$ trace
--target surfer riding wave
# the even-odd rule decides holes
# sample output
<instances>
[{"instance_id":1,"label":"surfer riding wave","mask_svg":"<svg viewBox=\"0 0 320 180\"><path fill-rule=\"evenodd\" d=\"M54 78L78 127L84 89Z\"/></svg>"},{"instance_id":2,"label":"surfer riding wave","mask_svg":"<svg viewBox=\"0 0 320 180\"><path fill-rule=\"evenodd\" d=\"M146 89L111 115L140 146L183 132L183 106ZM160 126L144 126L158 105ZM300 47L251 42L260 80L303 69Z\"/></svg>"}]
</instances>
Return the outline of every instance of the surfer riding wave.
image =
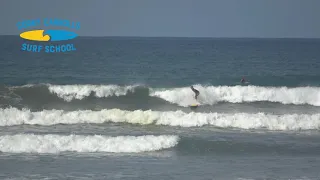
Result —
<instances>
[{"instance_id":1,"label":"surfer riding wave","mask_svg":"<svg viewBox=\"0 0 320 180\"><path fill-rule=\"evenodd\" d=\"M195 98L196 100L199 94L200 94L198 90L197 90L193 88L195 87L191 86L192 91L195 93Z\"/></svg>"}]
</instances>

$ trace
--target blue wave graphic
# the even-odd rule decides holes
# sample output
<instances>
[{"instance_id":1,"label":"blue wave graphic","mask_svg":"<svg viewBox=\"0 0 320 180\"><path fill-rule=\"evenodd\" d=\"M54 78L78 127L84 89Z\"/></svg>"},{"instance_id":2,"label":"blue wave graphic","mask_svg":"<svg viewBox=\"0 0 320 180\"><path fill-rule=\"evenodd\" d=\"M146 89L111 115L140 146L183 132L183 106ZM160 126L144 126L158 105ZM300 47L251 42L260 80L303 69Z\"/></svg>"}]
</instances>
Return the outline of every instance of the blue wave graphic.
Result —
<instances>
[{"instance_id":1,"label":"blue wave graphic","mask_svg":"<svg viewBox=\"0 0 320 180\"><path fill-rule=\"evenodd\" d=\"M45 31L45 34L50 36L50 41L58 41L74 39L76 36L77 38L77 34L73 32L64 30L49 30Z\"/></svg>"}]
</instances>

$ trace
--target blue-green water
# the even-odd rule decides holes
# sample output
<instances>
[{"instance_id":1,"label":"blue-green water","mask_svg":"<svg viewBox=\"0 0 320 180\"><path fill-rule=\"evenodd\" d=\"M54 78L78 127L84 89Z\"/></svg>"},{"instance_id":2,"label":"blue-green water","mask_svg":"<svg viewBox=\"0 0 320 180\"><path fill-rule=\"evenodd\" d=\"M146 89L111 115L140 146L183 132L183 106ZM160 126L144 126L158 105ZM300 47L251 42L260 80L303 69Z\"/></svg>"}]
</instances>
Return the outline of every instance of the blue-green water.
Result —
<instances>
[{"instance_id":1,"label":"blue-green water","mask_svg":"<svg viewBox=\"0 0 320 180\"><path fill-rule=\"evenodd\" d=\"M82 37L73 41L77 51L65 53L36 53L20 51L22 40L12 36L1 36L0 73L0 178L6 179L175 179L319 179L320 139L320 39L272 39L158 38L107 37L99 38ZM201 93L196 101L190 88L192 84ZM202 104L194 110L188 106L195 103ZM243 76L248 83L239 83Z\"/></svg>"},{"instance_id":2,"label":"blue-green water","mask_svg":"<svg viewBox=\"0 0 320 180\"><path fill-rule=\"evenodd\" d=\"M29 53L21 52L20 47L23 41L16 37L2 36L1 73L4 83L10 85L21 85L31 83L76 84L121 84L125 85L137 83L147 84L154 87L187 86L191 84L236 85L244 75L253 85L266 86L319 86L319 72L320 40L292 39L230 39L176 38L81 38L73 41L78 51L70 53L51 54L45 53Z\"/></svg>"}]
</instances>

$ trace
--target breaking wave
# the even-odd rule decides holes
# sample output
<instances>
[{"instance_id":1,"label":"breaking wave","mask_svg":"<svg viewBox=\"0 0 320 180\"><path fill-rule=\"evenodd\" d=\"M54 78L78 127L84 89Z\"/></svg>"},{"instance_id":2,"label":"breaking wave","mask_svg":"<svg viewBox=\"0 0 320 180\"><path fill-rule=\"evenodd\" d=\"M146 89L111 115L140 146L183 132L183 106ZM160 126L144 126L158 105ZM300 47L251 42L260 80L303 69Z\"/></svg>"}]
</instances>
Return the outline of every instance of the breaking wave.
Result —
<instances>
[{"instance_id":1,"label":"breaking wave","mask_svg":"<svg viewBox=\"0 0 320 180\"><path fill-rule=\"evenodd\" d=\"M224 128L258 129L279 130L316 130L320 129L320 114L292 114L278 115L262 113L251 114L249 113L236 113L232 114L218 113L195 113L197 112L186 113L182 111L168 111L164 112L148 110L146 111L139 110L131 111L116 109L106 109L98 111L86 110L73 111L53 110L44 110L36 112L32 112L27 109L19 110L15 108L9 108L5 109L0 109L0 126L9 126L25 124L36 125L43 125L45 126L59 124L95 123L103 123L108 122L121 123L128 123L144 125L150 124L171 126L192 127L197 127L208 125Z\"/></svg>"},{"instance_id":2,"label":"breaking wave","mask_svg":"<svg viewBox=\"0 0 320 180\"><path fill-rule=\"evenodd\" d=\"M282 87L270 87L248 86L206 86L208 87L200 86L196 86L194 87L200 91L198 98L199 103L203 104L212 105L221 102L239 103L248 102L267 101L271 102L275 102L285 104L293 104L297 105L302 104L307 104L315 106L320 106L320 87L298 87L294 88ZM194 94L189 87L185 87L181 88L177 88L158 90L154 91L149 95L158 97L164 99L169 102L177 104L181 106L188 106L194 103Z\"/></svg>"},{"instance_id":3,"label":"breaking wave","mask_svg":"<svg viewBox=\"0 0 320 180\"><path fill-rule=\"evenodd\" d=\"M101 152L124 153L136 153L150 151L156 151L164 149L171 148L177 145L179 140L179 136L167 135L162 135L156 136L152 135L138 136L121 136L113 137L98 135L89 136L81 135L51 135L53 134L46 135L24 134L18 134L16 135L10 135L0 136L0 151L3 152L20 153L24 152L31 153L58 153L67 151L82 152Z\"/></svg>"},{"instance_id":4,"label":"breaking wave","mask_svg":"<svg viewBox=\"0 0 320 180\"><path fill-rule=\"evenodd\" d=\"M59 97L67 101L70 101L74 99L80 99L80 100L91 95L91 93L94 93L94 97L95 96L99 98L103 97L116 96L123 96L127 94L129 92L134 92L134 89L139 85L128 86L120 87L122 86L114 85L49 85L49 88L48 86L50 92L55 94Z\"/></svg>"},{"instance_id":5,"label":"breaking wave","mask_svg":"<svg viewBox=\"0 0 320 180\"><path fill-rule=\"evenodd\" d=\"M118 96L126 96L131 95L131 99L136 98L137 101L143 99L145 100L149 97L159 98L173 104L185 107L195 103L194 94L189 87L173 88L154 88L138 85L121 86L117 85L55 85L48 84L44 85L28 85L15 87L13 91L18 95L16 96L27 97L34 96L35 100L39 94L42 97L55 95L57 97L67 102L77 99L78 100L82 100L90 96L98 98L102 98ZM248 85L250 86L209 86L195 85L194 87L200 91L200 94L198 98L198 102L203 105L213 105L220 102L238 103L255 102L261 101L300 105L306 104L316 106L320 106L320 87L297 87L293 88L285 87L264 87Z\"/></svg>"}]
</instances>

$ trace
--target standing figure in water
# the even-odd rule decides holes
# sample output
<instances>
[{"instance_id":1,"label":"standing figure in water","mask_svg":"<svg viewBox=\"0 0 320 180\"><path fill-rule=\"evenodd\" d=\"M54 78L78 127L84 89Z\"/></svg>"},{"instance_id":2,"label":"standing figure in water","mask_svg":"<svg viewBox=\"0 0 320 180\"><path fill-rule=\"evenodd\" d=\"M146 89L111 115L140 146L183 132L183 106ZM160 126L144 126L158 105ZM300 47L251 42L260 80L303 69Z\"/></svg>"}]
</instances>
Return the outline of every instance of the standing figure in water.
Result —
<instances>
[{"instance_id":1,"label":"standing figure in water","mask_svg":"<svg viewBox=\"0 0 320 180\"><path fill-rule=\"evenodd\" d=\"M191 85L191 89L195 94L195 98L196 100L199 94L200 94L198 90L194 89L193 85L192 87Z\"/></svg>"},{"instance_id":2,"label":"standing figure in water","mask_svg":"<svg viewBox=\"0 0 320 180\"><path fill-rule=\"evenodd\" d=\"M243 83L247 82L246 81L243 76L240 82Z\"/></svg>"}]
</instances>

